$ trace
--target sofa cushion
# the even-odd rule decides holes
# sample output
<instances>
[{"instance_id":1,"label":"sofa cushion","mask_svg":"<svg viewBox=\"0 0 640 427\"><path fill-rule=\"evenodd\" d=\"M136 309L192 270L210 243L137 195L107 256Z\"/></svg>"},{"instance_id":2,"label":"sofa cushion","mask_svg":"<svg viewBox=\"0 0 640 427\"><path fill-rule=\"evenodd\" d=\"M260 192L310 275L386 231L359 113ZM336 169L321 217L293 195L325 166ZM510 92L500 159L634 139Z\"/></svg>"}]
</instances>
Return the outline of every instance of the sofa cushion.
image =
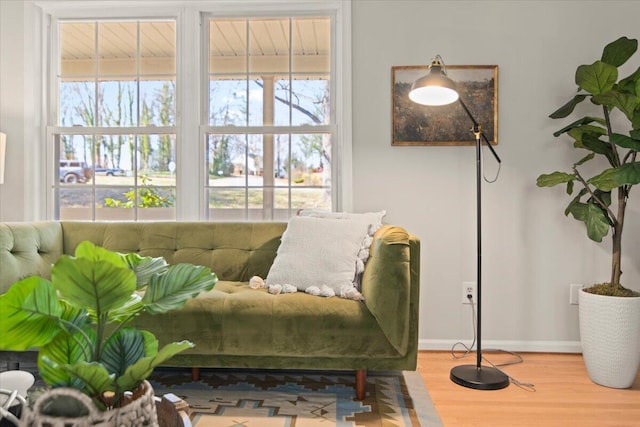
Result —
<instances>
[{"instance_id":1,"label":"sofa cushion","mask_svg":"<svg viewBox=\"0 0 640 427\"><path fill-rule=\"evenodd\" d=\"M341 296L354 289L354 282L356 278L358 257L361 244L368 232L368 224L361 222L354 222L331 218L299 217L291 218L283 235L281 244L265 281L268 286L289 284L294 286L301 291L305 291L312 287L321 288L326 285L337 295Z\"/></svg>"},{"instance_id":2,"label":"sofa cushion","mask_svg":"<svg viewBox=\"0 0 640 427\"><path fill-rule=\"evenodd\" d=\"M299 292L290 294L272 295L264 289L250 289L247 282L219 281L213 290L201 294L196 298L188 301L182 309L158 316L144 313L132 322L135 326L151 331L157 336L161 344L182 340L186 337L196 344L195 348L187 350L186 354L218 354L246 356L339 357L401 357L381 331L377 322L365 305L359 302L345 299L336 299L330 303L325 299Z\"/></svg>"},{"instance_id":3,"label":"sofa cushion","mask_svg":"<svg viewBox=\"0 0 640 427\"><path fill-rule=\"evenodd\" d=\"M151 223L139 222L72 222L64 221L62 225L64 236L64 253L73 254L77 245L84 239L107 249L124 253L135 252L142 256L164 257L168 263L174 264L183 262L206 266L216 273L220 280L247 281L254 275L265 277L275 257L282 233L286 227L286 223L267 222L257 223L171 222L155 222Z\"/></svg>"},{"instance_id":4,"label":"sofa cushion","mask_svg":"<svg viewBox=\"0 0 640 427\"><path fill-rule=\"evenodd\" d=\"M360 260L357 264L355 285L358 290L360 289L362 274L364 270L364 266L369 257L370 249L374 234L382 225L382 220L386 214L385 210L377 212L358 213L338 212L333 212L316 209L304 209L299 212L299 216L305 216L321 218L330 218L341 219L358 223L363 222L367 227L367 236L362 240L358 254L358 259Z\"/></svg>"}]
</instances>

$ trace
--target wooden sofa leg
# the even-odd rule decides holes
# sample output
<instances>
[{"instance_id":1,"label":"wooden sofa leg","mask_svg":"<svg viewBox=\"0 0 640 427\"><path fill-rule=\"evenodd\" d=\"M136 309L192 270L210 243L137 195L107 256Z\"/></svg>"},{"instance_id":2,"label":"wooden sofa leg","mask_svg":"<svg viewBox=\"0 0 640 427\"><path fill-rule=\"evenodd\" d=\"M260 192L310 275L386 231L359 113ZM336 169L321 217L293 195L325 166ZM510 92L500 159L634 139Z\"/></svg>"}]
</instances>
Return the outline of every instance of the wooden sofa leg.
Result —
<instances>
[{"instance_id":1,"label":"wooden sofa leg","mask_svg":"<svg viewBox=\"0 0 640 427\"><path fill-rule=\"evenodd\" d=\"M356 379L356 399L360 401L364 400L365 396L366 376L366 370L362 369L355 371Z\"/></svg>"},{"instance_id":2,"label":"wooden sofa leg","mask_svg":"<svg viewBox=\"0 0 640 427\"><path fill-rule=\"evenodd\" d=\"M193 367L191 368L192 380L194 381L198 381L200 377L199 375L200 373L200 368L198 367Z\"/></svg>"}]
</instances>

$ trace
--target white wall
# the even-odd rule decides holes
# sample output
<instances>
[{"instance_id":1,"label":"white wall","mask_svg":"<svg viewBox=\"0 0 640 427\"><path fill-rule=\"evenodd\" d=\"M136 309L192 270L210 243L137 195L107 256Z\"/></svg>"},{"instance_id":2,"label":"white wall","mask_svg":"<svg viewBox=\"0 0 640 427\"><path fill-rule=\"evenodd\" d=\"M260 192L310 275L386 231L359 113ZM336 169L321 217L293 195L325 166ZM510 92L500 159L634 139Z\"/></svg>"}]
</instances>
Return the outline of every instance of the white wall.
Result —
<instances>
[{"instance_id":1,"label":"white wall","mask_svg":"<svg viewBox=\"0 0 640 427\"><path fill-rule=\"evenodd\" d=\"M609 280L609 241L600 246L587 239L581 224L562 214L569 200L562 188L540 189L535 186L537 175L566 167L579 159L562 141L551 134L568 122L546 118L575 94L574 73L577 66L598 59L605 44L621 36L638 37L639 1L375 1L357 0L353 2L353 52L354 206L356 211L387 209L389 222L402 225L422 239L421 308L420 336L422 348L448 348L453 341L471 338L470 308L461 304L461 282L475 280L475 149L471 147L391 147L391 66L426 65L439 53L448 65L499 65L499 144L496 148L504 163L497 183L483 185L483 343L521 350L578 350L577 306L568 306L568 283L590 283ZM623 284L640 290L640 204L634 200L627 214ZM493 177L495 165L487 152L486 174Z\"/></svg>"},{"instance_id":2,"label":"white wall","mask_svg":"<svg viewBox=\"0 0 640 427\"><path fill-rule=\"evenodd\" d=\"M439 52L448 64L499 65L499 153L504 162L498 183L483 186L484 244L483 335L485 347L497 346L519 350L578 350L577 306L568 306L568 284L607 281L609 272L609 244L599 246L587 239L580 224L562 214L568 199L561 189L538 189L534 184L537 175L564 167L577 159L563 142L551 136L563 123L546 117L574 94L573 76L576 66L598 58L604 45L622 35L638 38L637 19L640 14L640 1L618 1L380 1L353 0L353 149L354 211L387 209L387 222L403 226L422 239L422 289L420 335L422 348L448 348L452 342L471 338L471 314L468 306L461 305L461 282L475 280L475 168L473 147L391 147L391 67L395 65L425 65ZM25 194L25 180L38 180L38 171L30 170L36 126L32 92L37 89L37 74L23 64L31 62L23 46L33 44L23 26L30 12L21 1L0 1L0 129L8 134L8 160L5 184L0 186L0 221L37 219L40 214L30 210L32 194ZM640 200L633 200L627 215L624 283L640 290ZM496 172L488 155L487 176Z\"/></svg>"},{"instance_id":3,"label":"white wall","mask_svg":"<svg viewBox=\"0 0 640 427\"><path fill-rule=\"evenodd\" d=\"M0 185L0 220L16 220L24 218L24 211L21 203L24 192L24 183L22 179L13 179L21 171L22 167L24 132L24 80L23 76L24 68L23 19L24 7L21 1L0 1L0 131L7 133L7 158L5 170L5 183Z\"/></svg>"}]
</instances>

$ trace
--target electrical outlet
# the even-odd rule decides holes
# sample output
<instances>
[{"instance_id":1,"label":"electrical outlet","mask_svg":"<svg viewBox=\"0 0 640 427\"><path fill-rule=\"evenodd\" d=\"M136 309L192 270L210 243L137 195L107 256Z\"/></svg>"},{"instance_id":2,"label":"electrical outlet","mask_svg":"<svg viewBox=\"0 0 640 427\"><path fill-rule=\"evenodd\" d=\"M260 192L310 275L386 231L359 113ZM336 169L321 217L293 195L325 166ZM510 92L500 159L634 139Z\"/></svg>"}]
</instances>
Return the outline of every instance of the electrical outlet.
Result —
<instances>
[{"instance_id":1,"label":"electrical outlet","mask_svg":"<svg viewBox=\"0 0 640 427\"><path fill-rule=\"evenodd\" d=\"M577 305L579 304L578 299L579 291L585 286L581 284L570 284L569 300L569 304L572 305Z\"/></svg>"},{"instance_id":2,"label":"electrical outlet","mask_svg":"<svg viewBox=\"0 0 640 427\"><path fill-rule=\"evenodd\" d=\"M477 304L477 287L476 282L462 282L462 304L472 304L467 295L471 295L474 304Z\"/></svg>"}]
</instances>

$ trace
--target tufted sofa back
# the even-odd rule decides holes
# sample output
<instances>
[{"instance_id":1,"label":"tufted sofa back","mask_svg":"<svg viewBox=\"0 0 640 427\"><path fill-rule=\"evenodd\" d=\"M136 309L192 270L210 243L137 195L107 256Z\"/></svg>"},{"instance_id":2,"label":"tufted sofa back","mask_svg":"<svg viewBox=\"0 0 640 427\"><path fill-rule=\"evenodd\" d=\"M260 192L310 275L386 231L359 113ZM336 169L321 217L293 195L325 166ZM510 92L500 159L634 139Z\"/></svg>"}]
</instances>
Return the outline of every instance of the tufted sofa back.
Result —
<instances>
[{"instance_id":1,"label":"tufted sofa back","mask_svg":"<svg viewBox=\"0 0 640 427\"><path fill-rule=\"evenodd\" d=\"M46 222L0 223L0 293L4 293L13 282L35 274L49 279L51 266L62 254L73 255L76 247L81 241L88 240L99 246L123 253L136 252L142 256L162 256L171 264L186 262L206 266L216 273L220 280L247 281L254 275L266 277L280 243L280 238L286 227L286 223L262 222L217 222Z\"/></svg>"},{"instance_id":2,"label":"tufted sofa back","mask_svg":"<svg viewBox=\"0 0 640 427\"><path fill-rule=\"evenodd\" d=\"M12 283L29 276L36 275L49 278L51 266L63 253L62 244L63 240L61 224L57 222L43 222L17 223L0 223L0 293L4 293Z\"/></svg>"}]
</instances>

